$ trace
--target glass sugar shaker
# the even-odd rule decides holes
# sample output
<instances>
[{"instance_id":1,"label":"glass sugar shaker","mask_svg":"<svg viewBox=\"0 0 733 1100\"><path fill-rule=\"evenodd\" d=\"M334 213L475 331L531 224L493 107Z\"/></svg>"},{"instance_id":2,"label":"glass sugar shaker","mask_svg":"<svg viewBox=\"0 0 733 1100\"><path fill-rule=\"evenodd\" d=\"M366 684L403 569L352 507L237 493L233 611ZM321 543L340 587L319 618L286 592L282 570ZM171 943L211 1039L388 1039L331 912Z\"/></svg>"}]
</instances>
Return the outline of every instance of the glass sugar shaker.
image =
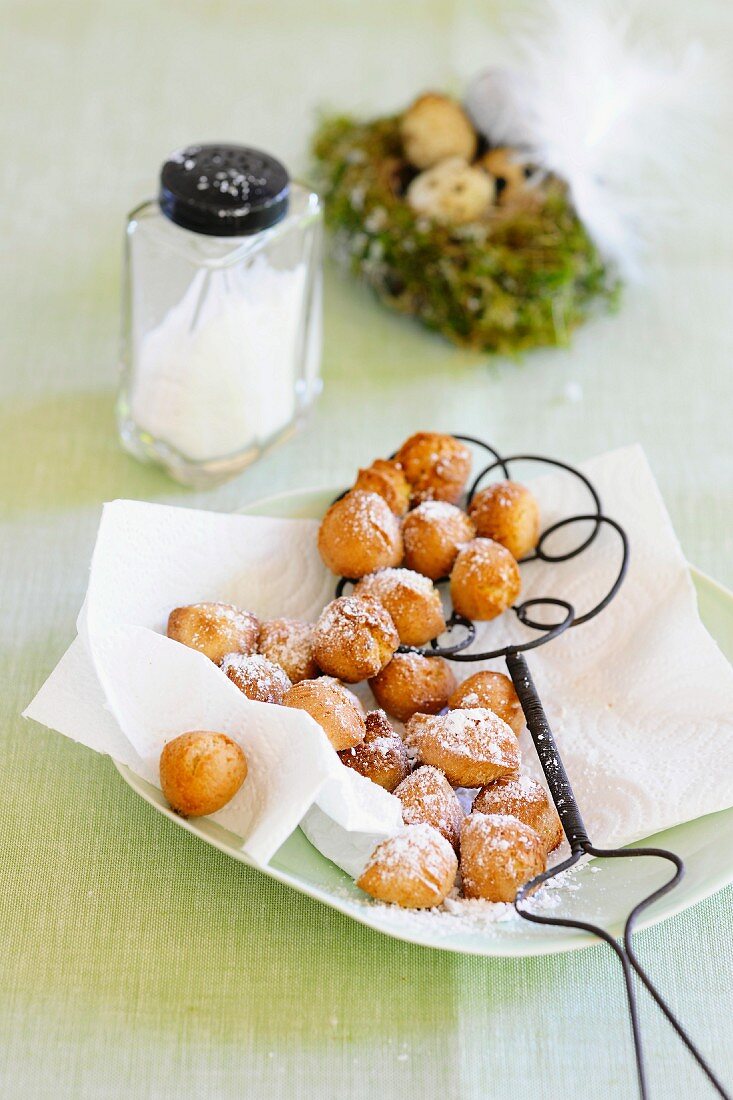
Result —
<instances>
[{"instance_id":1,"label":"glass sugar shaker","mask_svg":"<svg viewBox=\"0 0 733 1100\"><path fill-rule=\"evenodd\" d=\"M159 196L133 210L127 221L123 301L122 375L118 406L119 430L124 446L139 459L160 463L180 482L201 487L229 479L296 428L320 391L322 207L318 195L291 179L282 163L264 152L237 145L192 145L171 155L161 168Z\"/></svg>"}]
</instances>

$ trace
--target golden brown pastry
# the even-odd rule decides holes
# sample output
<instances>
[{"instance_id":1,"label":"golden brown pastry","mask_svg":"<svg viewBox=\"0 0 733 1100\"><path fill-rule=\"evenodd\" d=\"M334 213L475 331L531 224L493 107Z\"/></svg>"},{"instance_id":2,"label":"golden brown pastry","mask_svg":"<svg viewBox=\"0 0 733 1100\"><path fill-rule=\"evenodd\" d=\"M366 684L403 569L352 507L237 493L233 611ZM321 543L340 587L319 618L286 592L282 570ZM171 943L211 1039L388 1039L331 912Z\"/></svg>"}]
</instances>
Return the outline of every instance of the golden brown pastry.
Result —
<instances>
[{"instance_id":1,"label":"golden brown pastry","mask_svg":"<svg viewBox=\"0 0 733 1100\"><path fill-rule=\"evenodd\" d=\"M474 801L472 811L488 814L500 814L512 816L534 829L541 839L547 853L553 851L562 842L564 834L558 813L541 784L529 775L521 774L515 777L501 778L483 787Z\"/></svg>"},{"instance_id":2,"label":"golden brown pastry","mask_svg":"<svg viewBox=\"0 0 733 1100\"><path fill-rule=\"evenodd\" d=\"M487 152L476 162L476 166L488 172L495 181L496 202L501 206L510 206L526 200L531 196L532 190L528 185L524 165L518 161L516 151L505 147L496 147Z\"/></svg>"},{"instance_id":3,"label":"golden brown pastry","mask_svg":"<svg viewBox=\"0 0 733 1100\"><path fill-rule=\"evenodd\" d=\"M383 498L376 493L353 490L328 509L321 524L318 535L318 548L325 565L335 574L354 579L381 568L400 565L403 554L403 545L399 521Z\"/></svg>"},{"instance_id":4,"label":"golden brown pastry","mask_svg":"<svg viewBox=\"0 0 733 1100\"><path fill-rule=\"evenodd\" d=\"M377 459L368 467L359 470L357 478L353 488L360 490L376 493L384 499L394 514L401 518L408 511L410 500L411 490L400 465L392 460Z\"/></svg>"},{"instance_id":5,"label":"golden brown pastry","mask_svg":"<svg viewBox=\"0 0 733 1100\"><path fill-rule=\"evenodd\" d=\"M357 886L377 900L415 909L431 908L442 903L454 886L457 869L457 860L453 848L437 830L426 824L407 825L402 831L381 842L373 852L364 871L356 881Z\"/></svg>"},{"instance_id":6,"label":"golden brown pastry","mask_svg":"<svg viewBox=\"0 0 733 1100\"><path fill-rule=\"evenodd\" d=\"M429 766L421 766L401 782L394 792L403 804L403 819L406 824L427 823L438 830L457 851L460 841L461 827L465 816L455 792L443 774L436 768Z\"/></svg>"},{"instance_id":7,"label":"golden brown pastry","mask_svg":"<svg viewBox=\"0 0 733 1100\"><path fill-rule=\"evenodd\" d=\"M482 707L492 711L511 727L517 737L524 726L524 715L511 679L502 673L491 671L481 671L470 676L458 686L449 699L448 706L452 709Z\"/></svg>"},{"instance_id":8,"label":"golden brown pastry","mask_svg":"<svg viewBox=\"0 0 733 1100\"><path fill-rule=\"evenodd\" d=\"M506 480L494 483L476 493L471 502L468 509L479 536L489 538L501 544L519 561L538 545L540 531L540 516L537 501L529 489L518 483Z\"/></svg>"},{"instance_id":9,"label":"golden brown pastry","mask_svg":"<svg viewBox=\"0 0 733 1100\"><path fill-rule=\"evenodd\" d=\"M269 660L283 668L292 683L317 677L319 670L312 653L315 624L289 619L276 619L262 623L258 646L259 652Z\"/></svg>"},{"instance_id":10,"label":"golden brown pastry","mask_svg":"<svg viewBox=\"0 0 733 1100\"><path fill-rule=\"evenodd\" d=\"M367 713L365 720L366 731L365 734L365 741L369 742L384 737L390 738L399 736L392 726L385 712L380 709L375 709Z\"/></svg>"},{"instance_id":11,"label":"golden brown pastry","mask_svg":"<svg viewBox=\"0 0 733 1100\"><path fill-rule=\"evenodd\" d=\"M470 898L482 898L494 902L512 902L522 886L546 869L545 849L539 836L532 828L511 816L494 814L472 813L464 822L461 839L461 870L464 895Z\"/></svg>"},{"instance_id":12,"label":"golden brown pastry","mask_svg":"<svg viewBox=\"0 0 733 1100\"><path fill-rule=\"evenodd\" d=\"M387 666L376 676L370 680L370 686L379 706L392 716L404 722L418 711L427 714L436 714L447 705L447 701L456 685L455 677L448 662L439 657L427 657L414 653L396 653Z\"/></svg>"},{"instance_id":13,"label":"golden brown pastry","mask_svg":"<svg viewBox=\"0 0 733 1100\"><path fill-rule=\"evenodd\" d=\"M456 612L472 620L490 620L496 618L511 606L521 592L521 576L516 561L509 551L495 541L485 538L477 538L459 551L450 578L450 590L453 606Z\"/></svg>"},{"instance_id":14,"label":"golden brown pastry","mask_svg":"<svg viewBox=\"0 0 733 1100\"><path fill-rule=\"evenodd\" d=\"M422 172L411 181L406 192L406 202L415 212L443 225L465 225L479 220L488 213L494 198L495 184L491 176L479 168L471 166L464 158L456 156L441 161Z\"/></svg>"},{"instance_id":15,"label":"golden brown pastry","mask_svg":"<svg viewBox=\"0 0 733 1100\"><path fill-rule=\"evenodd\" d=\"M241 610L231 604L206 602L177 608L170 612L167 627L167 636L205 654L216 664L220 664L226 655L233 652L250 654L256 651L260 628L259 620L251 612Z\"/></svg>"},{"instance_id":16,"label":"golden brown pastry","mask_svg":"<svg viewBox=\"0 0 733 1100\"><path fill-rule=\"evenodd\" d=\"M391 616L398 633L402 645L421 646L442 633L446 625L440 595L429 578L412 570L398 568L381 570L363 577L355 586L353 594L358 597L367 595L378 600Z\"/></svg>"},{"instance_id":17,"label":"golden brown pastry","mask_svg":"<svg viewBox=\"0 0 733 1100\"><path fill-rule=\"evenodd\" d=\"M474 538L476 533L472 520L459 507L443 501L424 501L408 514L403 521L404 562L405 566L434 580L449 576L460 549Z\"/></svg>"},{"instance_id":18,"label":"golden brown pastry","mask_svg":"<svg viewBox=\"0 0 733 1100\"><path fill-rule=\"evenodd\" d=\"M410 766L404 746L401 739L392 728L383 711L373 711L366 715L366 732L364 741L352 748L339 753L340 758L344 764L388 791L392 791L409 775Z\"/></svg>"},{"instance_id":19,"label":"golden brown pastry","mask_svg":"<svg viewBox=\"0 0 733 1100\"><path fill-rule=\"evenodd\" d=\"M515 734L495 713L484 708L451 711L443 715L415 714L409 721L406 728L405 745L416 749L419 762L438 768L454 786L474 787L482 785L502 776L516 774L520 763Z\"/></svg>"},{"instance_id":20,"label":"golden brown pastry","mask_svg":"<svg viewBox=\"0 0 733 1100\"><path fill-rule=\"evenodd\" d=\"M305 710L320 724L334 748L338 751L342 751L358 744L365 738L365 723L362 709L356 697L336 679L325 676L314 680L305 680L293 685L284 696L283 704L289 707Z\"/></svg>"},{"instance_id":21,"label":"golden brown pastry","mask_svg":"<svg viewBox=\"0 0 733 1100\"><path fill-rule=\"evenodd\" d=\"M330 602L320 615L314 632L313 651L316 662L325 673L351 683L355 683L375 675L388 664L399 644L399 636L390 615L379 601L370 596L349 595L340 597Z\"/></svg>"},{"instance_id":22,"label":"golden brown pastry","mask_svg":"<svg viewBox=\"0 0 733 1100\"><path fill-rule=\"evenodd\" d=\"M425 169L448 157L459 156L468 162L474 158L477 142L476 133L469 119L457 101L438 93L425 93L416 99L403 115L400 121L400 129L405 157L411 164L420 169Z\"/></svg>"},{"instance_id":23,"label":"golden brown pastry","mask_svg":"<svg viewBox=\"0 0 733 1100\"><path fill-rule=\"evenodd\" d=\"M291 682L283 669L260 654L243 655L234 653L227 655L220 666L230 680L250 699L266 703L281 704L285 694L291 686Z\"/></svg>"},{"instance_id":24,"label":"golden brown pastry","mask_svg":"<svg viewBox=\"0 0 733 1100\"><path fill-rule=\"evenodd\" d=\"M231 800L243 784L248 770L245 754L236 742L223 733L208 731L190 731L178 736L164 746L159 762L161 788L172 809L183 816L203 816L215 813Z\"/></svg>"},{"instance_id":25,"label":"golden brown pastry","mask_svg":"<svg viewBox=\"0 0 733 1100\"><path fill-rule=\"evenodd\" d=\"M466 444L450 435L431 432L419 432L410 437L402 446L395 456L412 488L412 503L416 504L426 500L440 500L455 504L462 494L471 469L471 453Z\"/></svg>"}]
</instances>

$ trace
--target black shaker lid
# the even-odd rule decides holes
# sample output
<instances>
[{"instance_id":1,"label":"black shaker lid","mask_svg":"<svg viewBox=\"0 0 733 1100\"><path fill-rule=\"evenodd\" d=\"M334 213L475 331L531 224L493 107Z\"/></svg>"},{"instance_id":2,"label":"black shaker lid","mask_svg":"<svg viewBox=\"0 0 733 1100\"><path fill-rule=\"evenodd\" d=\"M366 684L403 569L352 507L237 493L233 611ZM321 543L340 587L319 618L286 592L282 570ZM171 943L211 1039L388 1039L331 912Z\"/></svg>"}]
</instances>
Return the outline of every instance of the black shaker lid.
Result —
<instances>
[{"instance_id":1,"label":"black shaker lid","mask_svg":"<svg viewBox=\"0 0 733 1100\"><path fill-rule=\"evenodd\" d=\"M287 213L290 183L287 170L278 160L264 152L242 145L218 144L192 145L173 153L161 168L159 202L163 213L177 224L191 231L214 236L236 236L253 234L274 225Z\"/></svg>"}]
</instances>

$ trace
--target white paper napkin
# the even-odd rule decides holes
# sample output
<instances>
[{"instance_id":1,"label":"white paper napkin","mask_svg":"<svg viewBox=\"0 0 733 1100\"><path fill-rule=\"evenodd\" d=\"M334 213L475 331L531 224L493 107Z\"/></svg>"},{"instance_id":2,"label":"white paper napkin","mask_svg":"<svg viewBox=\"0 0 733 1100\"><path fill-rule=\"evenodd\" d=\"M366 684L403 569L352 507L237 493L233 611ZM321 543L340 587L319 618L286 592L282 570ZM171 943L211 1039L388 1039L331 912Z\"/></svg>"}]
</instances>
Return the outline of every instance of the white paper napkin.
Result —
<instances>
[{"instance_id":1,"label":"white paper napkin","mask_svg":"<svg viewBox=\"0 0 733 1100\"><path fill-rule=\"evenodd\" d=\"M213 817L242 838L242 849L256 862L266 864L299 823L322 852L355 876L377 841L401 826L398 800L342 765L319 727L306 713L249 701L205 656L163 636L168 613L175 606L208 600L231 602L267 617L286 616L314 620L333 593L334 579L323 567L316 549L317 522L218 514L119 500L104 507L78 637L25 713L30 717L100 752L107 753L155 784L159 755L166 740L186 730L201 728L225 731L240 742L251 764L248 779L233 801ZM733 805L733 672L700 622L688 570L642 450L630 448L589 461L584 468L599 489L606 513L623 523L632 542L630 571L618 597L601 615L527 656L591 835L598 845L623 844L686 820ZM614 577L620 558L617 536L605 528L585 554L564 564L531 563L523 567L523 598L550 595L571 599L580 614L598 600ZM551 474L532 482L541 504L543 525L590 507L587 497L566 474ZM530 634L511 613L479 628L476 649L494 648ZM581 531L569 528L551 544L554 551L577 540ZM525 765L539 771L527 733L521 739ZM459 665L461 678L483 666Z\"/></svg>"}]
</instances>

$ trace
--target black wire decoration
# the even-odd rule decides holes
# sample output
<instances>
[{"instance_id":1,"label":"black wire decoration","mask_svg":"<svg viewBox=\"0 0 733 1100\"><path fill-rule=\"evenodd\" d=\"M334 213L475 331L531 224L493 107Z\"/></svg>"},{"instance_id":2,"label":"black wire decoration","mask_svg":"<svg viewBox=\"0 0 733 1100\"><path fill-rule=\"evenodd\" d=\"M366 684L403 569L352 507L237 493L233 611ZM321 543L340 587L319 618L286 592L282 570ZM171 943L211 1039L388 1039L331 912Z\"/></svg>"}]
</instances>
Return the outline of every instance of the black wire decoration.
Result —
<instances>
[{"instance_id":1,"label":"black wire decoration","mask_svg":"<svg viewBox=\"0 0 733 1100\"><path fill-rule=\"evenodd\" d=\"M475 662L504 657L525 716L526 722L570 848L570 857L531 880L520 890L515 901L516 911L524 920L538 924L575 929L596 935L614 951L622 967L635 1055L640 1100L647 1100L648 1092L634 980L635 973L719 1095L726 1100L733 1100L682 1026L639 961L631 939L640 914L679 883L684 873L684 863L677 854L657 847L599 849L590 840L559 751L528 666L524 654L556 639L565 631L590 621L608 606L623 584L629 561L629 542L622 525L603 513L600 496L588 477L571 465L542 455L526 454L503 456L492 446L473 436L455 435L457 439L488 452L492 461L477 474L467 493L468 505L483 481L495 472L509 480L512 464L528 462L553 467L576 477L587 493L590 502L588 511L557 521L542 532L536 548L519 563L523 565L537 560L560 564L577 557L590 547L604 527L617 534L622 557L615 579L603 597L593 607L579 615L571 602L554 596L530 598L510 608L524 626L538 632L537 638L482 652L467 652L477 638L474 622L454 612L447 619L444 645L434 638L426 648L400 646L398 652L416 652L428 657L441 656L455 662ZM629 912L618 940L605 929L593 923L534 912L528 903L533 893L545 882L570 869L586 856L607 859L654 857L669 862L675 870L666 882L643 899ZM573 549L553 555L545 548L551 535L579 523L592 524L591 531ZM556 623L544 622L529 613L540 607L561 609L564 614ZM344 577L337 583L336 596L341 596L350 580Z\"/></svg>"}]
</instances>

